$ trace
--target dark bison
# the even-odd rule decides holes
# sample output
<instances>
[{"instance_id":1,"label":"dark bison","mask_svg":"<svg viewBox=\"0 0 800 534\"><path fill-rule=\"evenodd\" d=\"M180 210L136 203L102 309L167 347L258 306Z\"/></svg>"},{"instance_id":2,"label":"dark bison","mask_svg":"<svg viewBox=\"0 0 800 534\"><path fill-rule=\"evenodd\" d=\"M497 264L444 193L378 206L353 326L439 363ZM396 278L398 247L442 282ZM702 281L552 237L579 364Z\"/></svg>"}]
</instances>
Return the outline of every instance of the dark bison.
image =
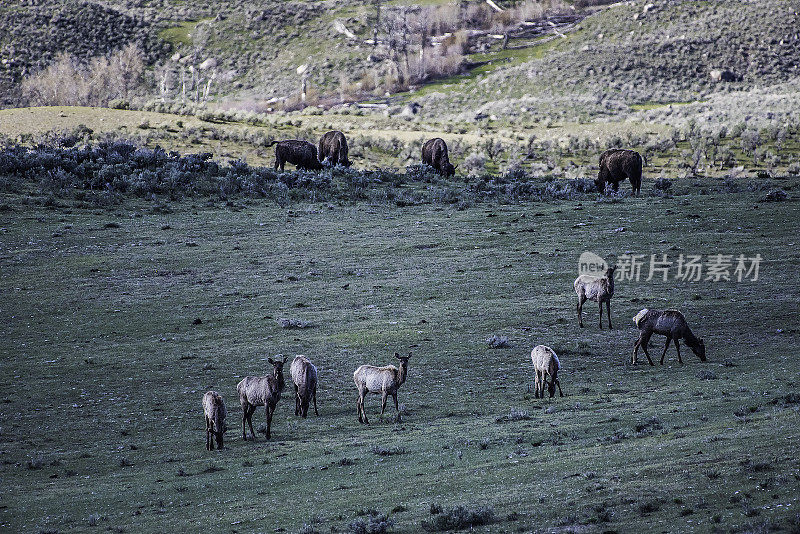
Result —
<instances>
[{"instance_id":1,"label":"dark bison","mask_svg":"<svg viewBox=\"0 0 800 534\"><path fill-rule=\"evenodd\" d=\"M348 147L346 139L344 135L341 131L329 131L323 135L319 142L319 158L323 165L340 165L348 167L352 164L348 159Z\"/></svg>"},{"instance_id":2,"label":"dark bison","mask_svg":"<svg viewBox=\"0 0 800 534\"><path fill-rule=\"evenodd\" d=\"M294 164L298 169L315 170L319 170L323 168L318 159L317 152L317 148L312 144L306 141L300 140L284 140L282 141L274 141L268 144L268 147L276 144L275 153L276 157L274 169L283 171L286 162Z\"/></svg>"},{"instance_id":3,"label":"dark bison","mask_svg":"<svg viewBox=\"0 0 800 534\"><path fill-rule=\"evenodd\" d=\"M600 157L599 164L600 168L598 178L595 183L600 191L604 191L607 183L611 183L613 187L614 191L618 191L620 181L623 181L626 177L630 180L633 193L639 194L641 186L643 161L641 156L637 151L622 149L611 149L604 152Z\"/></svg>"},{"instance_id":4,"label":"dark bison","mask_svg":"<svg viewBox=\"0 0 800 534\"><path fill-rule=\"evenodd\" d=\"M451 176L455 174L455 167L449 161L447 145L443 139L439 138L435 138L425 142L422 148L422 163L431 166L439 173L445 176Z\"/></svg>"}]
</instances>

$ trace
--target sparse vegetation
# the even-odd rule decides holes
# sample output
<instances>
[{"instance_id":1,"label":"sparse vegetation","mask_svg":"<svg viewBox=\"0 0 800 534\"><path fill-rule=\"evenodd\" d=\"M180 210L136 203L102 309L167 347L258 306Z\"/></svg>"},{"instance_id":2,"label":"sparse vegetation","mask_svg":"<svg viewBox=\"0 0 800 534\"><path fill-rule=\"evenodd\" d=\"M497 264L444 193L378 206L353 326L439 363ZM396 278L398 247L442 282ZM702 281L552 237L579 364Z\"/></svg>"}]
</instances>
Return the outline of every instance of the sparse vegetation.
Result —
<instances>
[{"instance_id":1,"label":"sparse vegetation","mask_svg":"<svg viewBox=\"0 0 800 534\"><path fill-rule=\"evenodd\" d=\"M118 109L126 109L130 106L129 99L142 88L144 73L143 53L134 45L130 44L108 57L103 56L93 57L85 66L80 64L77 58L64 54L59 55L53 63L43 70L26 78L21 85L22 96L26 103L33 106L109 106Z\"/></svg>"},{"instance_id":2,"label":"sparse vegetation","mask_svg":"<svg viewBox=\"0 0 800 534\"><path fill-rule=\"evenodd\" d=\"M406 452L406 448L400 446L396 447L391 447L387 448L376 445L373 445L369 450L374 454L380 456L389 456L405 454Z\"/></svg>"}]
</instances>

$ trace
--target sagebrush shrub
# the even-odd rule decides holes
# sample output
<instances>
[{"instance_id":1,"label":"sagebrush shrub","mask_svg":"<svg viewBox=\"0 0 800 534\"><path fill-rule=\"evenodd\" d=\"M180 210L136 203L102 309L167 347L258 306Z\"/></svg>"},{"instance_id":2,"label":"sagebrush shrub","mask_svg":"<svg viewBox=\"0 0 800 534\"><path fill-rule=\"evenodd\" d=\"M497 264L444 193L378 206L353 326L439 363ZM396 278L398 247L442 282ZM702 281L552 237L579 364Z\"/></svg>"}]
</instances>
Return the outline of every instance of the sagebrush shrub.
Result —
<instances>
[{"instance_id":1,"label":"sagebrush shrub","mask_svg":"<svg viewBox=\"0 0 800 534\"><path fill-rule=\"evenodd\" d=\"M434 516L431 520L422 520L422 528L429 532L434 532L456 530L460 530L493 523L496 519L495 510L489 506L482 506L468 507L460 505Z\"/></svg>"}]
</instances>

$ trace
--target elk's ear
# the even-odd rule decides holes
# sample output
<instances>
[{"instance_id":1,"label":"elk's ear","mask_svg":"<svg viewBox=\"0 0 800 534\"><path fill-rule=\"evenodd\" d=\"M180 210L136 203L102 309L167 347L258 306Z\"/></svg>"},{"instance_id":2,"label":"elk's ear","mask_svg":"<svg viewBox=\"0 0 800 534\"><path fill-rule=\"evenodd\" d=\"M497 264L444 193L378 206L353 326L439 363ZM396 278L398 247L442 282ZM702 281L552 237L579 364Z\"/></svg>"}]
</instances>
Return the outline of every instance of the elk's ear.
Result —
<instances>
[{"instance_id":1,"label":"elk's ear","mask_svg":"<svg viewBox=\"0 0 800 534\"><path fill-rule=\"evenodd\" d=\"M283 362L281 362L285 364L287 362L288 358L288 356L286 356L283 358Z\"/></svg>"},{"instance_id":2,"label":"elk's ear","mask_svg":"<svg viewBox=\"0 0 800 534\"><path fill-rule=\"evenodd\" d=\"M395 357L399 359L402 357L398 354L400 353L395 352Z\"/></svg>"},{"instance_id":3,"label":"elk's ear","mask_svg":"<svg viewBox=\"0 0 800 534\"><path fill-rule=\"evenodd\" d=\"M270 357L269 356L268 361L269 363L274 365L275 363L275 361Z\"/></svg>"},{"instance_id":4,"label":"elk's ear","mask_svg":"<svg viewBox=\"0 0 800 534\"><path fill-rule=\"evenodd\" d=\"M412 356L412 352L409 352L408 357L406 358L410 358Z\"/></svg>"}]
</instances>

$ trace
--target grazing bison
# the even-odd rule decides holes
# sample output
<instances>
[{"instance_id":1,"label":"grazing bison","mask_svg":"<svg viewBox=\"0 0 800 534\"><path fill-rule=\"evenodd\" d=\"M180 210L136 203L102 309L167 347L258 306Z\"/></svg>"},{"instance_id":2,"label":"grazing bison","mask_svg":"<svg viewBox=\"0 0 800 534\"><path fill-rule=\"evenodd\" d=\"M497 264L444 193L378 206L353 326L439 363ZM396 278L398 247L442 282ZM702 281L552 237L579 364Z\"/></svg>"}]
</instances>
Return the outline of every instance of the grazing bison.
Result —
<instances>
[{"instance_id":1,"label":"grazing bison","mask_svg":"<svg viewBox=\"0 0 800 534\"><path fill-rule=\"evenodd\" d=\"M439 138L436 138L426 141L422 148L422 163L433 167L438 173L448 177L455 174L455 167L449 161L447 145L443 139Z\"/></svg>"},{"instance_id":2,"label":"grazing bison","mask_svg":"<svg viewBox=\"0 0 800 534\"><path fill-rule=\"evenodd\" d=\"M626 177L630 180L633 193L637 195L640 191L641 185L643 161L641 155L633 150L619 149L611 149L604 152L600 157L600 168L598 178L595 183L600 191L604 191L607 183L611 183L613 187L614 191L618 191L620 181L623 181Z\"/></svg>"},{"instance_id":3,"label":"grazing bison","mask_svg":"<svg viewBox=\"0 0 800 534\"><path fill-rule=\"evenodd\" d=\"M268 144L268 147L276 144L275 153L276 157L274 169L283 171L286 162L294 164L298 169L315 170L319 170L323 168L318 159L317 152L317 148L312 144L306 141L300 140L284 140L282 141L274 141Z\"/></svg>"},{"instance_id":4,"label":"grazing bison","mask_svg":"<svg viewBox=\"0 0 800 534\"><path fill-rule=\"evenodd\" d=\"M319 142L319 158L323 165L340 165L348 167L352 164L348 159L348 147L346 139L344 135L341 131L329 131L323 135Z\"/></svg>"}]
</instances>

